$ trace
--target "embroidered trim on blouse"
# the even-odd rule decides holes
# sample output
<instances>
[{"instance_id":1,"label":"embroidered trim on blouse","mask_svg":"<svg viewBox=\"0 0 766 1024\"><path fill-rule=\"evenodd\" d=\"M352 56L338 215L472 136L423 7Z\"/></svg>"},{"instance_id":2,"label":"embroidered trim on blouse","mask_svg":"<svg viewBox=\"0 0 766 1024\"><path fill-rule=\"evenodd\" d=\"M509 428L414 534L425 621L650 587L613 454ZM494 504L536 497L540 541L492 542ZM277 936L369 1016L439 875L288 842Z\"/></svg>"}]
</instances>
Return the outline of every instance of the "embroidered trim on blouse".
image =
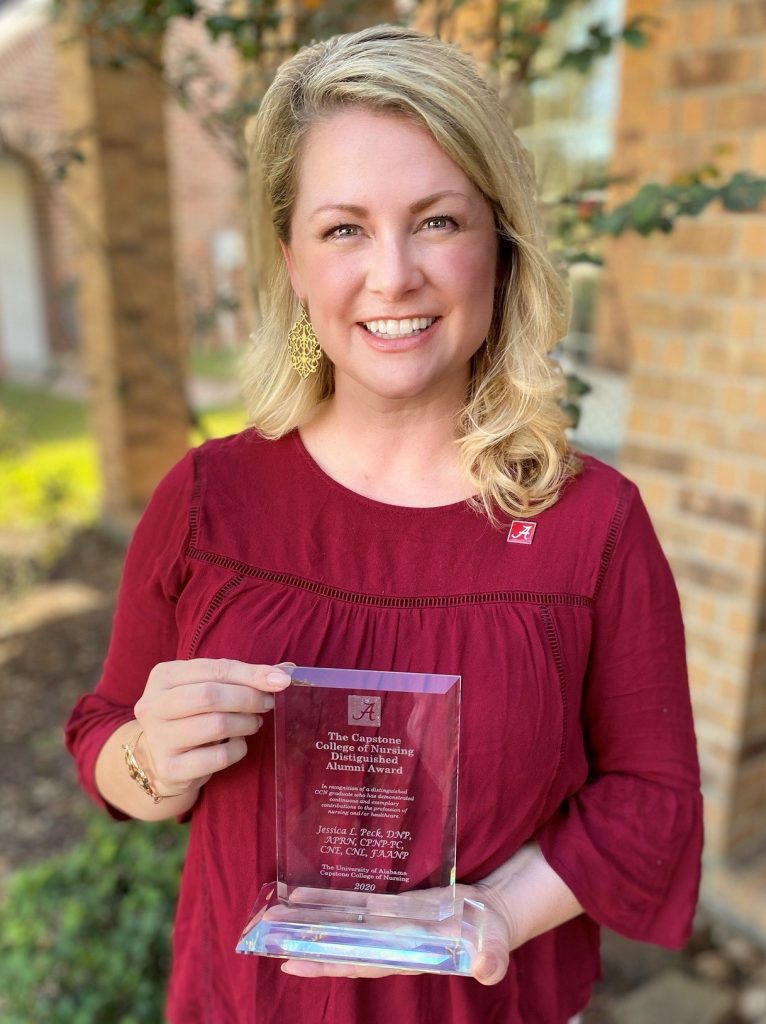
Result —
<instances>
[{"instance_id":1,"label":"embroidered trim on blouse","mask_svg":"<svg viewBox=\"0 0 766 1024\"><path fill-rule=\"evenodd\" d=\"M541 593L520 590L465 593L450 595L403 597L369 594L338 588L293 574L262 569L223 555L201 549L189 548L186 553L187 557L232 570L239 575L292 587L337 600L373 607L404 608L448 607L494 603L524 603L592 607L593 599L585 595L561 593Z\"/></svg>"}]
</instances>

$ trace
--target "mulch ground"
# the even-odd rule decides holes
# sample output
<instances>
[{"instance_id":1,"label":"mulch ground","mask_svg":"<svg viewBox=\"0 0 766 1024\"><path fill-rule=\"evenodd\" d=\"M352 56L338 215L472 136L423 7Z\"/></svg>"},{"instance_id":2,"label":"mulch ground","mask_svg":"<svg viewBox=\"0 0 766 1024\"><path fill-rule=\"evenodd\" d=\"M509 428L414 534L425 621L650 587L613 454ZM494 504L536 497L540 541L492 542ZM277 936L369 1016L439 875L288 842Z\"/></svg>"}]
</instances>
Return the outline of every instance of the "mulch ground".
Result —
<instances>
[{"instance_id":1,"label":"mulch ground","mask_svg":"<svg viewBox=\"0 0 766 1024\"><path fill-rule=\"evenodd\" d=\"M89 689L97 679L108 641L114 597L123 555L122 546L95 532L85 532L75 537L53 564L41 570L38 549L31 558L15 559L7 539L0 554L0 580L3 596L0 606L0 793L0 875L58 852L83 835L83 815L88 802L77 787L74 768L63 742L63 725L78 696Z\"/></svg>"}]
</instances>

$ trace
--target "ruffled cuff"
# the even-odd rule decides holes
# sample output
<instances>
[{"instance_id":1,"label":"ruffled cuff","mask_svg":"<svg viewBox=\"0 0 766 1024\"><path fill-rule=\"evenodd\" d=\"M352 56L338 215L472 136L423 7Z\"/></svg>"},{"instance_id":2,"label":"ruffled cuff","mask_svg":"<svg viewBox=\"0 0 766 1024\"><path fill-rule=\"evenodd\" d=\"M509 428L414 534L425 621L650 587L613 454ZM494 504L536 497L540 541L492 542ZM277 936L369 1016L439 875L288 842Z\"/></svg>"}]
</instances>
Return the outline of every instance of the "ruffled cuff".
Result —
<instances>
[{"instance_id":1,"label":"ruffled cuff","mask_svg":"<svg viewBox=\"0 0 766 1024\"><path fill-rule=\"evenodd\" d=\"M635 777L606 774L593 780L567 800L535 837L547 862L566 883L592 919L626 937L671 948L681 948L689 938L699 889L702 839L702 799L697 791L678 789Z\"/></svg>"},{"instance_id":2,"label":"ruffled cuff","mask_svg":"<svg viewBox=\"0 0 766 1024\"><path fill-rule=\"evenodd\" d=\"M88 694L78 700L65 728L65 740L67 748L75 760L81 786L93 802L106 811L116 820L128 820L129 816L104 800L96 786L95 779L95 766L99 753L110 736L122 725L134 719L133 709L110 701L99 694Z\"/></svg>"}]
</instances>

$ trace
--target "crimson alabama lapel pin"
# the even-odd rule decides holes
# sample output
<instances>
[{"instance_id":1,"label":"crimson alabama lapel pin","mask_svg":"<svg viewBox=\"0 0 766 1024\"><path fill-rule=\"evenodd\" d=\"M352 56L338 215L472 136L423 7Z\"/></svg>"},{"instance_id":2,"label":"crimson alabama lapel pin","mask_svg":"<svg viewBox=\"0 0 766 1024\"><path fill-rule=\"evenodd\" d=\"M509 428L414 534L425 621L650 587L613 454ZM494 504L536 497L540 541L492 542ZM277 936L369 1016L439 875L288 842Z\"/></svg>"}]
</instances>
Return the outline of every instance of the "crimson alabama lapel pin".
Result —
<instances>
[{"instance_id":1,"label":"crimson alabama lapel pin","mask_svg":"<svg viewBox=\"0 0 766 1024\"><path fill-rule=\"evenodd\" d=\"M533 522L525 521L513 521L508 532L507 541L509 543L530 545L532 543L537 524Z\"/></svg>"}]
</instances>

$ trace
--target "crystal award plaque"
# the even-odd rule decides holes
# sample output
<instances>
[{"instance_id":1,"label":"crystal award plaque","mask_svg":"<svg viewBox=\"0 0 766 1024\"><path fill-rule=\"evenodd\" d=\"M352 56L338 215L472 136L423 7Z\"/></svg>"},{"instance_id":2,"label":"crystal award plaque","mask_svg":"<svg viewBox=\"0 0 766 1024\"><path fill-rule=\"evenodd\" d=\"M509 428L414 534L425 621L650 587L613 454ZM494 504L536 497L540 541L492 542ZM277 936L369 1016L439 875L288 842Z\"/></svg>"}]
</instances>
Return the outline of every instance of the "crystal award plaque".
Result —
<instances>
[{"instance_id":1,"label":"crystal award plaque","mask_svg":"<svg viewBox=\"0 0 766 1024\"><path fill-rule=\"evenodd\" d=\"M455 897L455 876L460 676L297 667L289 669L293 682L275 701L277 820L277 880L264 886L237 946L237 952L453 974L470 974L471 962L481 949L484 908L480 902Z\"/></svg>"}]
</instances>

